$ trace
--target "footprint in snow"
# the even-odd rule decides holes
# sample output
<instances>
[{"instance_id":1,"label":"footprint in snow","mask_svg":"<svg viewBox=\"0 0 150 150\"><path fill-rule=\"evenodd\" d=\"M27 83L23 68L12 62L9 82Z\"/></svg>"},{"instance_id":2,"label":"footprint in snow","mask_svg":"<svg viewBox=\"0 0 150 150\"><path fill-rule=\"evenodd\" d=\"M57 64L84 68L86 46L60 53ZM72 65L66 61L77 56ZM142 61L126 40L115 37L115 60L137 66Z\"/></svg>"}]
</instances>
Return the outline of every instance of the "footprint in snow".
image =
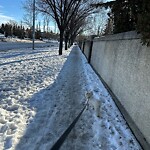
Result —
<instances>
[{"instance_id":1,"label":"footprint in snow","mask_svg":"<svg viewBox=\"0 0 150 150\"><path fill-rule=\"evenodd\" d=\"M7 121L3 118L5 117L1 117L0 119L0 123L3 124L5 124Z\"/></svg>"},{"instance_id":2,"label":"footprint in snow","mask_svg":"<svg viewBox=\"0 0 150 150\"><path fill-rule=\"evenodd\" d=\"M13 144L12 140L12 136L8 136L6 139L4 146L6 150L7 149L8 149L12 147L12 142Z\"/></svg>"}]
</instances>

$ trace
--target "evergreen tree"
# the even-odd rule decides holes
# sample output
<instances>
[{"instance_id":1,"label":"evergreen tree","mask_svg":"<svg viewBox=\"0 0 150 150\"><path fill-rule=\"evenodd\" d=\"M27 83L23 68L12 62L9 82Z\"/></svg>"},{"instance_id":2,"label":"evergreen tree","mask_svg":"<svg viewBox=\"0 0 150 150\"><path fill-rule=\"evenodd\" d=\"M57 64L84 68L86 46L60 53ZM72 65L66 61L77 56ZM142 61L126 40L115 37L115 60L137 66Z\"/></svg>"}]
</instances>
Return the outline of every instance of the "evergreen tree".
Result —
<instances>
[{"instance_id":1,"label":"evergreen tree","mask_svg":"<svg viewBox=\"0 0 150 150\"><path fill-rule=\"evenodd\" d=\"M135 21L132 14L131 3L130 5L131 0L118 0L114 1L113 5L111 5L111 11L113 15L114 29L114 33L126 32L127 31L135 30Z\"/></svg>"},{"instance_id":2,"label":"evergreen tree","mask_svg":"<svg viewBox=\"0 0 150 150\"><path fill-rule=\"evenodd\" d=\"M150 1L148 0L142 0L142 1L138 6L138 8L140 8L138 13L137 20L137 30L140 34L141 32L142 38L142 40L143 44L147 44L145 45L150 46Z\"/></svg>"},{"instance_id":3,"label":"evergreen tree","mask_svg":"<svg viewBox=\"0 0 150 150\"><path fill-rule=\"evenodd\" d=\"M0 33L4 34L5 31L4 26L6 26L2 23L0 30Z\"/></svg>"},{"instance_id":4,"label":"evergreen tree","mask_svg":"<svg viewBox=\"0 0 150 150\"><path fill-rule=\"evenodd\" d=\"M112 1L104 3L99 3L94 6L99 7L103 7L108 8L108 6L111 10L111 14L113 21L114 24L113 33L117 33L124 32L128 31L135 30L135 25L132 13L130 2L132 0L115 0L117 1Z\"/></svg>"},{"instance_id":5,"label":"evergreen tree","mask_svg":"<svg viewBox=\"0 0 150 150\"><path fill-rule=\"evenodd\" d=\"M118 0L114 1L103 3L94 4L93 6L96 7L106 7L106 8L110 7L113 18L110 19L113 19L113 33L117 33L124 32L128 31L135 30L142 35L142 40L143 44L150 45L150 6L150 1L148 0Z\"/></svg>"},{"instance_id":6,"label":"evergreen tree","mask_svg":"<svg viewBox=\"0 0 150 150\"><path fill-rule=\"evenodd\" d=\"M40 30L36 30L35 35L36 40L37 39L41 39L41 31Z\"/></svg>"},{"instance_id":7,"label":"evergreen tree","mask_svg":"<svg viewBox=\"0 0 150 150\"><path fill-rule=\"evenodd\" d=\"M11 36L11 25L7 24L4 25L4 29L5 35L6 37Z\"/></svg>"},{"instance_id":8,"label":"evergreen tree","mask_svg":"<svg viewBox=\"0 0 150 150\"><path fill-rule=\"evenodd\" d=\"M14 24L8 23L4 24L3 23L0 27L0 33L5 34L6 38L8 36L17 36L19 38L23 39L25 36L25 30L23 26L21 25L22 26L17 26L19 25L12 23Z\"/></svg>"}]
</instances>

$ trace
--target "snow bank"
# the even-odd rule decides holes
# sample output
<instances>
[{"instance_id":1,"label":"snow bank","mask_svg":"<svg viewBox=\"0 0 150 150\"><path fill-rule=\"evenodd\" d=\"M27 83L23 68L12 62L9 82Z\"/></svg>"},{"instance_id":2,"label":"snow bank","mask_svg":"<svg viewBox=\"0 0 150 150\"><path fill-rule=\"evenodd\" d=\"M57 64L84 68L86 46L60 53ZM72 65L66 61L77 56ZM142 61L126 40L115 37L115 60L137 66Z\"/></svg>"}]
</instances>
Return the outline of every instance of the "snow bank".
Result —
<instances>
[{"instance_id":1,"label":"snow bank","mask_svg":"<svg viewBox=\"0 0 150 150\"><path fill-rule=\"evenodd\" d=\"M69 51L64 51L64 56L58 56L58 48L42 48L37 50L27 49L13 50L6 52L1 52L0 55L0 149L14 149L17 144L19 140L25 132L26 128L34 116L35 116L36 112L35 108L28 107L28 100L32 98L33 95L41 90L46 88L46 87L51 85L55 80L63 65L67 58ZM42 104L39 102L42 98L42 95L37 98L37 105Z\"/></svg>"},{"instance_id":2,"label":"snow bank","mask_svg":"<svg viewBox=\"0 0 150 150\"><path fill-rule=\"evenodd\" d=\"M89 106L89 110L85 113L93 113L94 120L93 125L92 127L95 133L95 137L100 141L99 148L101 150L140 150L142 149L138 142L136 140L123 117L112 99L108 92L103 85L96 74L91 67L87 62L86 58L83 55L82 59L85 77L87 81L86 91L93 91L95 98L95 99L99 99L101 102L101 116L100 118L96 117L96 115L94 111Z\"/></svg>"}]
</instances>

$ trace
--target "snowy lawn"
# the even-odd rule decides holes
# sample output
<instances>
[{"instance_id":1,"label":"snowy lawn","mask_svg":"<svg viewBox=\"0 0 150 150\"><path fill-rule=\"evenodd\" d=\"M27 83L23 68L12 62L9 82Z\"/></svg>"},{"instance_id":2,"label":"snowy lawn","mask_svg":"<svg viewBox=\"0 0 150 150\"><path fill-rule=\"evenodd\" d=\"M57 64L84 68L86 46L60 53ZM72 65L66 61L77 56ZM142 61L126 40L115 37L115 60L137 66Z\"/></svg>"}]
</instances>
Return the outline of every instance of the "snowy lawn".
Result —
<instances>
[{"instance_id":1,"label":"snowy lawn","mask_svg":"<svg viewBox=\"0 0 150 150\"><path fill-rule=\"evenodd\" d=\"M33 95L43 89L52 84L55 80L63 65L67 58L69 51L62 56L58 56L58 48L54 48L38 49L34 50L28 49L13 50L6 52L1 52L0 55L0 149L5 149L10 148L14 149L14 147L18 142L20 138L23 134L27 126L30 122L36 113L35 107L31 108L28 104L29 99L31 99ZM42 103L38 101L42 99L42 94L34 101L37 101L37 105Z\"/></svg>"},{"instance_id":2,"label":"snowy lawn","mask_svg":"<svg viewBox=\"0 0 150 150\"><path fill-rule=\"evenodd\" d=\"M12 150L16 149L21 150L49 150L64 131L74 119L83 107L86 100L84 95L86 91L92 90L98 97L101 102L101 117L99 118L95 115L95 111L90 107L83 113L73 132L76 132L70 134L67 140L62 147L63 150L120 150L141 150L140 146L131 132L123 118L106 90L96 75L87 62L85 58L77 48L79 58L79 62L71 62L71 61L75 54L69 51L64 51L62 56L58 56L58 50L57 46L52 48L42 48L34 50L26 49L13 50L5 52L0 52L0 150L7 149ZM79 81L78 85L82 89L75 88L71 89L71 85L67 85L69 84L68 80L74 79L75 81L76 76L67 76L72 67L71 63L79 63L77 76ZM72 94L73 95L81 98L74 103L70 103ZM75 109L72 111L72 106Z\"/></svg>"}]
</instances>

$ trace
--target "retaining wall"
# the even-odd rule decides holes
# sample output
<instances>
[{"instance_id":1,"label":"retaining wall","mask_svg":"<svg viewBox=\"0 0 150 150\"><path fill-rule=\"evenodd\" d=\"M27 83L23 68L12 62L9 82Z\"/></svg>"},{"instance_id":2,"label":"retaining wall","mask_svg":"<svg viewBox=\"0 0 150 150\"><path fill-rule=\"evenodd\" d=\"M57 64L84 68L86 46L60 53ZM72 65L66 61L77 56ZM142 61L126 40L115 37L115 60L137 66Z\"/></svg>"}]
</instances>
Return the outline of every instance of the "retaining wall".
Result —
<instances>
[{"instance_id":1,"label":"retaining wall","mask_svg":"<svg viewBox=\"0 0 150 150\"><path fill-rule=\"evenodd\" d=\"M106 84L111 92L115 95L115 99L117 104L131 127L133 131L144 148L145 149L150 149L150 144L149 146L150 140L150 47L142 46L141 41L138 35L134 32L127 32L125 33L117 34L99 38L100 39L94 39L92 49L91 64L95 70ZM85 41L84 52L87 58L89 57L90 49L90 41L86 42Z\"/></svg>"}]
</instances>

